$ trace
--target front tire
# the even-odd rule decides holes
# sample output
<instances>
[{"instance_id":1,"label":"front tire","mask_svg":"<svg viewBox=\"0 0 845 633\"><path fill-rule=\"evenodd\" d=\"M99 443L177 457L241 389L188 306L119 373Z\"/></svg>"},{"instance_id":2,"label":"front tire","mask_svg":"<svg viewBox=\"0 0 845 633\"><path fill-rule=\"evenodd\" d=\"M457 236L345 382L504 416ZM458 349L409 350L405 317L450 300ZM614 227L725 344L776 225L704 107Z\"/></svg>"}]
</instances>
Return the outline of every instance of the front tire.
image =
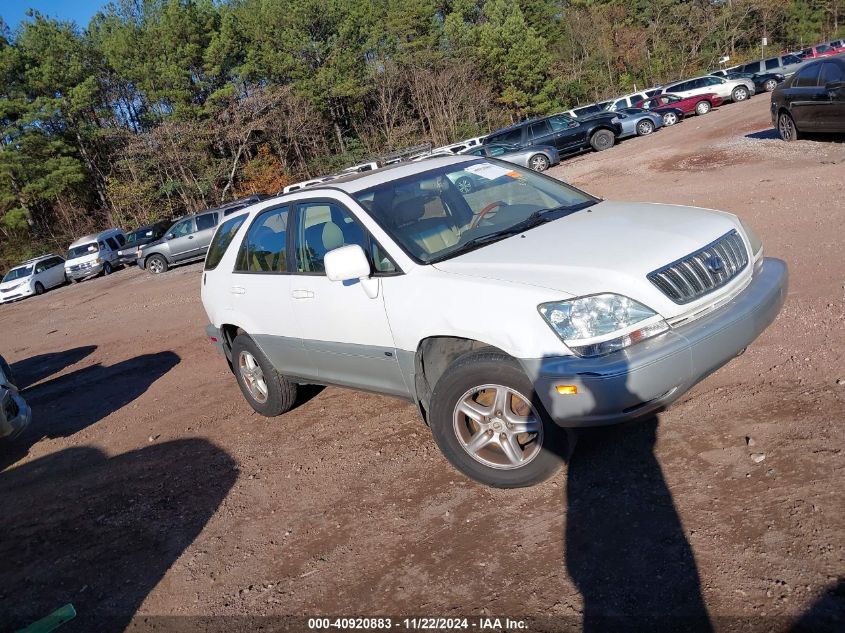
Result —
<instances>
[{"instance_id":1,"label":"front tire","mask_svg":"<svg viewBox=\"0 0 845 633\"><path fill-rule=\"evenodd\" d=\"M34 289L36 295L40 295L44 293L45 289L43 285L40 282L36 282Z\"/></svg>"},{"instance_id":2,"label":"front tire","mask_svg":"<svg viewBox=\"0 0 845 633\"><path fill-rule=\"evenodd\" d=\"M144 265L151 274L162 274L168 270L168 261L162 256L157 254L148 257Z\"/></svg>"},{"instance_id":3,"label":"front tire","mask_svg":"<svg viewBox=\"0 0 845 633\"><path fill-rule=\"evenodd\" d=\"M733 89L731 94L733 102L739 102L748 99L749 95L748 89L742 86L738 86Z\"/></svg>"},{"instance_id":4,"label":"front tire","mask_svg":"<svg viewBox=\"0 0 845 633\"><path fill-rule=\"evenodd\" d=\"M107 276L111 274L113 272L113 268L109 262L105 262L103 266L103 276Z\"/></svg>"},{"instance_id":5,"label":"front tire","mask_svg":"<svg viewBox=\"0 0 845 633\"><path fill-rule=\"evenodd\" d=\"M615 142L615 135L609 130L602 129L595 132L590 139L590 146L596 151L602 151L612 148Z\"/></svg>"},{"instance_id":6,"label":"front tire","mask_svg":"<svg viewBox=\"0 0 845 633\"><path fill-rule=\"evenodd\" d=\"M442 375L435 386L431 401L430 422L434 438L441 451L453 466L467 476L479 482L493 487L510 488L530 486L545 480L557 471L564 460L566 442L564 432L547 415L528 378L514 359L499 351L481 350L460 356Z\"/></svg>"},{"instance_id":7,"label":"front tire","mask_svg":"<svg viewBox=\"0 0 845 633\"><path fill-rule=\"evenodd\" d=\"M528 164L531 169L538 172L542 172L548 169L550 165L550 161L544 154L538 154L531 157Z\"/></svg>"},{"instance_id":8,"label":"front tire","mask_svg":"<svg viewBox=\"0 0 845 633\"><path fill-rule=\"evenodd\" d=\"M297 392L297 385L278 373L263 353L247 334L238 334L232 344L232 356L234 373L245 399L255 411L266 417L275 417L289 411L295 403Z\"/></svg>"},{"instance_id":9,"label":"front tire","mask_svg":"<svg viewBox=\"0 0 845 633\"><path fill-rule=\"evenodd\" d=\"M788 142L792 142L799 139L799 132L790 114L786 112L781 112L778 116L777 126L779 135L782 140Z\"/></svg>"},{"instance_id":10,"label":"front tire","mask_svg":"<svg viewBox=\"0 0 845 633\"><path fill-rule=\"evenodd\" d=\"M705 100L702 100L696 104L695 109L697 115L703 115L709 113L712 108L711 103Z\"/></svg>"}]
</instances>

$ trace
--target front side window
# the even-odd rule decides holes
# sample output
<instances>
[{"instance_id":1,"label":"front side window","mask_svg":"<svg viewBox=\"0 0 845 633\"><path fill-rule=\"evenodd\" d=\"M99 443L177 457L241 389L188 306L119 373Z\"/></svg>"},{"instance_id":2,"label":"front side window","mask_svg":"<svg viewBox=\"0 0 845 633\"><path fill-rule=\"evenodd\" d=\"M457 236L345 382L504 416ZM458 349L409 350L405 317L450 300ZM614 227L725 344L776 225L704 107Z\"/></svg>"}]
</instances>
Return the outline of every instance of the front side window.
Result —
<instances>
[{"instance_id":1,"label":"front side window","mask_svg":"<svg viewBox=\"0 0 845 633\"><path fill-rule=\"evenodd\" d=\"M482 160L442 167L374 187L355 194L355 198L409 255L421 263L431 263L496 240L544 221L543 214L549 212L549 219L596 204L596 199L561 182L514 165L506 167Z\"/></svg>"},{"instance_id":2,"label":"front side window","mask_svg":"<svg viewBox=\"0 0 845 633\"><path fill-rule=\"evenodd\" d=\"M193 219L186 219L174 225L170 231L170 234L177 238L185 236L190 234L194 232L193 223Z\"/></svg>"},{"instance_id":3,"label":"front side window","mask_svg":"<svg viewBox=\"0 0 845 633\"><path fill-rule=\"evenodd\" d=\"M262 212L256 217L242 243L236 259L235 272L270 273L283 273L288 271L287 260L287 237L288 207L281 207ZM235 222L246 216L238 216L228 222ZM222 232L222 227L218 234Z\"/></svg>"},{"instance_id":4,"label":"front side window","mask_svg":"<svg viewBox=\"0 0 845 633\"><path fill-rule=\"evenodd\" d=\"M114 251L118 250L119 247L117 243L114 238L108 237L110 238L106 238L106 241L109 247Z\"/></svg>"},{"instance_id":5,"label":"front side window","mask_svg":"<svg viewBox=\"0 0 845 633\"><path fill-rule=\"evenodd\" d=\"M565 130L578 124L569 117L564 115L556 115L549 117L548 121L553 131L558 132Z\"/></svg>"},{"instance_id":6,"label":"front side window","mask_svg":"<svg viewBox=\"0 0 845 633\"><path fill-rule=\"evenodd\" d=\"M217 221L217 217L216 213L208 213L196 217L197 230L200 231L212 228L216 225Z\"/></svg>"},{"instance_id":7,"label":"front side window","mask_svg":"<svg viewBox=\"0 0 845 633\"><path fill-rule=\"evenodd\" d=\"M212 239L206 257L204 269L209 270L215 269L221 260L246 218L246 214L231 219L223 223Z\"/></svg>"},{"instance_id":8,"label":"front side window","mask_svg":"<svg viewBox=\"0 0 845 633\"><path fill-rule=\"evenodd\" d=\"M801 58L795 55L787 55L782 58L783 64L786 65L797 64L802 62Z\"/></svg>"},{"instance_id":9,"label":"front side window","mask_svg":"<svg viewBox=\"0 0 845 633\"><path fill-rule=\"evenodd\" d=\"M814 64L801 69L799 73L798 73L796 81L794 85L797 87L814 87L818 85L818 77L821 64Z\"/></svg>"},{"instance_id":10,"label":"front side window","mask_svg":"<svg viewBox=\"0 0 845 633\"><path fill-rule=\"evenodd\" d=\"M321 274L325 272L324 259L326 253L346 245L357 244L367 253L367 241L365 232L351 214L344 208L334 203L320 201L300 204L297 207L295 243L294 243L297 271L301 273L317 273Z\"/></svg>"},{"instance_id":11,"label":"front side window","mask_svg":"<svg viewBox=\"0 0 845 633\"><path fill-rule=\"evenodd\" d=\"M500 156L515 149L511 146L497 145L493 145L488 148L487 155L493 157Z\"/></svg>"},{"instance_id":12,"label":"front side window","mask_svg":"<svg viewBox=\"0 0 845 633\"><path fill-rule=\"evenodd\" d=\"M532 138L535 139L541 138L547 136L551 133L551 129L547 121L543 120L532 124L530 127L530 133Z\"/></svg>"}]
</instances>

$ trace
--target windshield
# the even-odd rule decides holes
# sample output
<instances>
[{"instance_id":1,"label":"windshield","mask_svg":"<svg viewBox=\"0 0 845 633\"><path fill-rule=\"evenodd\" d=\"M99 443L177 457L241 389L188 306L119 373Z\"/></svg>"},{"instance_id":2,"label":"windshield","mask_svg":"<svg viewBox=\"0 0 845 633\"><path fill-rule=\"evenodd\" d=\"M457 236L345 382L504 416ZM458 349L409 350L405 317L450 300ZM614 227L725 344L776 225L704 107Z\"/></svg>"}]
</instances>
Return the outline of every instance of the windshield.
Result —
<instances>
[{"instance_id":1,"label":"windshield","mask_svg":"<svg viewBox=\"0 0 845 633\"><path fill-rule=\"evenodd\" d=\"M81 257L89 254L98 252L99 250L98 246L96 242L89 243L70 248L67 259L69 260Z\"/></svg>"},{"instance_id":2,"label":"windshield","mask_svg":"<svg viewBox=\"0 0 845 633\"><path fill-rule=\"evenodd\" d=\"M514 165L484 160L478 160L435 169L391 182L354 194L356 199L411 257L422 263L429 263L450 257L485 240L493 241L497 236L508 236L511 231L532 228L527 224L546 211L570 212L595 204L597 199L558 181Z\"/></svg>"},{"instance_id":3,"label":"windshield","mask_svg":"<svg viewBox=\"0 0 845 633\"><path fill-rule=\"evenodd\" d=\"M33 270L32 264L27 266L21 266L10 270L2 280L2 282L6 282L14 280L28 277L32 274Z\"/></svg>"}]
</instances>

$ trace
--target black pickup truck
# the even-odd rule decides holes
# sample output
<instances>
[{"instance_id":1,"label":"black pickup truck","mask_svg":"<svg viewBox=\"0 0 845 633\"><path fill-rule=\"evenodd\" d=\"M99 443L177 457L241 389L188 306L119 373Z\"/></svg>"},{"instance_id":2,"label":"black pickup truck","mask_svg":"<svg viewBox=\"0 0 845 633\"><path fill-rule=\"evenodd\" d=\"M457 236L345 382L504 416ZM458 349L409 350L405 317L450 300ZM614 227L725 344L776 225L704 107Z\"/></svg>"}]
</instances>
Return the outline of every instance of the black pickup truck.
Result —
<instances>
[{"instance_id":1,"label":"black pickup truck","mask_svg":"<svg viewBox=\"0 0 845 633\"><path fill-rule=\"evenodd\" d=\"M483 140L483 144L504 143L525 147L533 145L543 145L555 147L560 155L569 154L591 149L599 152L611 148L622 132L622 128L615 113L600 113L584 118L575 119L564 114L557 114L528 120L493 132Z\"/></svg>"}]
</instances>

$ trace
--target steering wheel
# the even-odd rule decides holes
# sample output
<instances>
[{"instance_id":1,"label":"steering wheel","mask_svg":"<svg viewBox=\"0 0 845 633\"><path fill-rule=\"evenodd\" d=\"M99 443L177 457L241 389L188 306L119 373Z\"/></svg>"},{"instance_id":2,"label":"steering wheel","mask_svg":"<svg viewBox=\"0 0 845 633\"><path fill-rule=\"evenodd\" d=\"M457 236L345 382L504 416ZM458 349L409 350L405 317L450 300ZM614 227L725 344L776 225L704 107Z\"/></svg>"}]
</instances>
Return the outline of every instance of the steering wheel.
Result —
<instances>
[{"instance_id":1,"label":"steering wheel","mask_svg":"<svg viewBox=\"0 0 845 633\"><path fill-rule=\"evenodd\" d=\"M480 222L489 212L495 208L507 204L501 200L497 200L485 206L479 213L471 223L468 230L476 228Z\"/></svg>"}]
</instances>

